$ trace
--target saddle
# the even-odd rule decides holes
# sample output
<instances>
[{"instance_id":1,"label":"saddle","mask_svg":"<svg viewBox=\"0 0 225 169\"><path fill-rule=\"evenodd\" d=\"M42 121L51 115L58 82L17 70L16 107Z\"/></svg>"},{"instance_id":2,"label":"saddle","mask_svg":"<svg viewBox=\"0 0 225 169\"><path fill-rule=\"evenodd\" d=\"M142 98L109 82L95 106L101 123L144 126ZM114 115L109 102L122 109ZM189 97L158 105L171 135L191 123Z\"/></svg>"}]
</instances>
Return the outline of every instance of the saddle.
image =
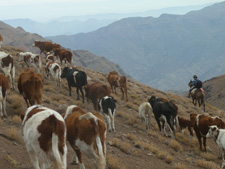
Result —
<instances>
[{"instance_id":1,"label":"saddle","mask_svg":"<svg viewBox=\"0 0 225 169\"><path fill-rule=\"evenodd\" d=\"M191 95L196 96L197 92L199 92L203 93L205 91L201 88L195 88L191 91Z\"/></svg>"}]
</instances>

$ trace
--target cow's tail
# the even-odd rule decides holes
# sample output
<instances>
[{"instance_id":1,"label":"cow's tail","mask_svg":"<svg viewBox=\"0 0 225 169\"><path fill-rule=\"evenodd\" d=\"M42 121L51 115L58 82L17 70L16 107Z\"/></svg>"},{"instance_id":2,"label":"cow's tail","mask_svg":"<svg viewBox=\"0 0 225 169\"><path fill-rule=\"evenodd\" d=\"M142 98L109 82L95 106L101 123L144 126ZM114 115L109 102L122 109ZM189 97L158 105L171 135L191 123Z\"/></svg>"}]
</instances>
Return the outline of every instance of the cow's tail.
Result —
<instances>
[{"instance_id":1,"label":"cow's tail","mask_svg":"<svg viewBox=\"0 0 225 169\"><path fill-rule=\"evenodd\" d=\"M56 165L56 168L62 169L66 169L66 154L67 152L65 136L66 131L63 122L63 126L59 126L61 125L57 123L57 120L55 116L53 115L51 115L50 118L50 124L48 124L52 126L52 132L53 130L52 137L52 150L53 156L55 160L55 163L52 165ZM59 149L60 147L62 152L63 150L63 154L60 155ZM62 127L64 128L64 132L62 132Z\"/></svg>"},{"instance_id":2,"label":"cow's tail","mask_svg":"<svg viewBox=\"0 0 225 169\"><path fill-rule=\"evenodd\" d=\"M40 54L39 57L39 64L38 62L40 71L41 73L42 66L42 62Z\"/></svg>"},{"instance_id":3,"label":"cow's tail","mask_svg":"<svg viewBox=\"0 0 225 169\"><path fill-rule=\"evenodd\" d=\"M96 139L96 143L98 154L97 168L100 169L105 169L106 165L106 157L105 159L106 154L104 153L106 153L106 149L105 142L106 131L99 131L103 129L100 127L100 123L101 123L99 119L98 121L98 127L97 125L98 133ZM103 134L101 133L105 132L103 138L101 138L100 133Z\"/></svg>"}]
</instances>

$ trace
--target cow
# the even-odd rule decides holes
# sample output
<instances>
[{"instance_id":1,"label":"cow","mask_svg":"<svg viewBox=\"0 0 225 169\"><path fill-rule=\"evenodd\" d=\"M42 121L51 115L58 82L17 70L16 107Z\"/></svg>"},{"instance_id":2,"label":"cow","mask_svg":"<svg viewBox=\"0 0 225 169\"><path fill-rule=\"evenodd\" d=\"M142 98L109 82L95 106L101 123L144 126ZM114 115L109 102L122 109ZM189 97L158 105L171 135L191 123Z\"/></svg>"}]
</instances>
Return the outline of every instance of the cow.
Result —
<instances>
[{"instance_id":1,"label":"cow","mask_svg":"<svg viewBox=\"0 0 225 169\"><path fill-rule=\"evenodd\" d=\"M76 105L72 105L67 108L66 113L62 114L64 118L67 128L67 139L71 146L75 152L75 155L73 161L77 163L79 159L79 168L81 169L85 169L82 159L82 153L86 155L91 159L94 161L95 167L97 169L105 169L106 165L106 158L105 160L106 152L106 125L102 118L102 116L98 113L93 114L90 112L86 112L82 109Z\"/></svg>"},{"instance_id":2,"label":"cow","mask_svg":"<svg viewBox=\"0 0 225 169\"><path fill-rule=\"evenodd\" d=\"M85 84L86 86L88 82L87 81L87 76L85 72L83 71L81 71L75 68L69 69L71 68L65 67L62 72L61 77L62 78L66 78L68 84L69 90L69 94L71 97L71 87L76 87L77 89L77 98L79 101L79 89L82 95L83 101L84 104L84 94L82 89Z\"/></svg>"},{"instance_id":3,"label":"cow","mask_svg":"<svg viewBox=\"0 0 225 169\"><path fill-rule=\"evenodd\" d=\"M107 126L109 133L112 129L112 131L115 131L115 126L114 121L116 110L116 104L114 103L118 102L113 98L115 97L110 96L106 96L104 97L99 101L98 108L100 114L104 114L105 117L107 122Z\"/></svg>"},{"instance_id":4,"label":"cow","mask_svg":"<svg viewBox=\"0 0 225 169\"><path fill-rule=\"evenodd\" d=\"M147 130L151 128L150 120L151 121L152 112L152 108L149 102L143 102L139 107L139 114L140 118L145 122L146 131Z\"/></svg>"},{"instance_id":5,"label":"cow","mask_svg":"<svg viewBox=\"0 0 225 169\"><path fill-rule=\"evenodd\" d=\"M59 44L53 43L49 41L39 41L35 40L33 45L34 47L38 47L40 50L40 55L43 53L53 51L54 48L61 48L61 46Z\"/></svg>"},{"instance_id":6,"label":"cow","mask_svg":"<svg viewBox=\"0 0 225 169\"><path fill-rule=\"evenodd\" d=\"M3 40L3 38L1 34L0 35L0 48L2 48Z\"/></svg>"},{"instance_id":7,"label":"cow","mask_svg":"<svg viewBox=\"0 0 225 169\"><path fill-rule=\"evenodd\" d=\"M14 63L13 58L12 56L4 52L1 52L0 50L0 69L5 73L3 74L7 77L5 78L9 78L11 89L14 90L15 88L15 67Z\"/></svg>"},{"instance_id":8,"label":"cow","mask_svg":"<svg viewBox=\"0 0 225 169\"><path fill-rule=\"evenodd\" d=\"M20 52L19 55L19 61L22 61L23 60L27 66L28 68L33 67L36 69L37 69L38 74L39 73L41 72L42 64L41 57L39 55L31 53L32 52Z\"/></svg>"},{"instance_id":9,"label":"cow","mask_svg":"<svg viewBox=\"0 0 225 169\"><path fill-rule=\"evenodd\" d=\"M124 93L126 96L126 101L128 101L127 92L127 80L125 76L119 76L119 75L116 71L113 71L109 72L109 73L107 77L107 79L110 85L112 92L113 94L115 92L116 95L116 87L120 87L122 94L122 98L121 98L123 101L124 97ZM113 91L114 89L114 92Z\"/></svg>"},{"instance_id":10,"label":"cow","mask_svg":"<svg viewBox=\"0 0 225 169\"><path fill-rule=\"evenodd\" d=\"M188 128L190 135L193 136L193 127L191 125L191 121L190 120L183 117L178 116L178 124L181 131L183 134L183 129L186 128Z\"/></svg>"},{"instance_id":11,"label":"cow","mask_svg":"<svg viewBox=\"0 0 225 169\"><path fill-rule=\"evenodd\" d=\"M175 134L174 129L174 127L172 127L176 125L176 118L178 109L176 105L172 102L174 101L165 101L159 98L156 98L156 96L151 96L149 100L147 101L150 103L153 110L153 112L155 116L155 121L156 119L160 132L161 130L161 126L160 122L161 120L163 124L164 134L166 137L167 135L165 127L165 123L166 121L168 125L173 138L174 138ZM172 117L172 121L173 119L173 126L172 126L170 121Z\"/></svg>"},{"instance_id":12,"label":"cow","mask_svg":"<svg viewBox=\"0 0 225 169\"><path fill-rule=\"evenodd\" d=\"M69 50L57 48L55 48L54 51L54 55L58 57L59 57L61 64L61 66L63 61L64 61L67 67L67 61L70 65L71 67L72 58L72 54Z\"/></svg>"},{"instance_id":13,"label":"cow","mask_svg":"<svg viewBox=\"0 0 225 169\"><path fill-rule=\"evenodd\" d=\"M6 116L7 116L6 109L6 100L7 90L9 89L9 85L8 80L3 74L0 74L0 109L1 117Z\"/></svg>"},{"instance_id":14,"label":"cow","mask_svg":"<svg viewBox=\"0 0 225 169\"><path fill-rule=\"evenodd\" d=\"M35 103L40 104L42 103L42 91L43 85L42 78L41 74L37 74L32 71L33 70L27 69L25 71L21 73L18 79L18 81L17 83L20 94L23 96L25 101L26 101L27 107L34 105Z\"/></svg>"},{"instance_id":15,"label":"cow","mask_svg":"<svg viewBox=\"0 0 225 169\"><path fill-rule=\"evenodd\" d=\"M94 109L95 110L97 111L98 110L98 106L97 106L100 99L104 97L105 96L111 96L111 93L109 87L106 85L105 85L98 83L94 83L90 84L84 86L85 91L85 95L87 99L87 101L90 99L92 101Z\"/></svg>"},{"instance_id":16,"label":"cow","mask_svg":"<svg viewBox=\"0 0 225 169\"><path fill-rule=\"evenodd\" d=\"M56 86L59 87L60 87L61 81L61 68L59 64L58 63L54 63L54 62L50 60L47 64L46 69L45 67L46 74L48 79L50 80L50 76L52 77L55 82Z\"/></svg>"},{"instance_id":17,"label":"cow","mask_svg":"<svg viewBox=\"0 0 225 169\"><path fill-rule=\"evenodd\" d=\"M209 129L207 135L206 133L206 137L210 137L214 139L218 146L219 151L219 155L220 154L222 155L222 159L223 161L221 167L221 169L225 166L224 154L225 148L225 129L219 129L218 126L214 125L210 126L209 125Z\"/></svg>"},{"instance_id":18,"label":"cow","mask_svg":"<svg viewBox=\"0 0 225 169\"><path fill-rule=\"evenodd\" d=\"M67 156L66 135L66 127L65 122L62 116L57 112L48 108L44 107L40 105L34 105L29 107L25 113L25 115L20 115L23 120L22 124L23 130L23 137L27 151L28 151L31 161L35 169L43 168L44 169L51 168L66 169L67 165L67 161L66 156Z\"/></svg>"},{"instance_id":19,"label":"cow","mask_svg":"<svg viewBox=\"0 0 225 169\"><path fill-rule=\"evenodd\" d=\"M206 152L206 134L208 133L209 127L209 126L214 125L215 125L222 129L225 129L225 124L221 119L221 118L217 116L213 117L207 116L203 114L196 114L192 113L190 114L191 126L193 127L199 142L200 150L203 151L202 146L202 142L201 138L203 138L204 151Z\"/></svg>"},{"instance_id":20,"label":"cow","mask_svg":"<svg viewBox=\"0 0 225 169\"><path fill-rule=\"evenodd\" d=\"M53 61L54 63L55 59L54 53L50 52L47 52L46 55L46 59L45 57L46 61L46 65L49 61Z\"/></svg>"}]
</instances>

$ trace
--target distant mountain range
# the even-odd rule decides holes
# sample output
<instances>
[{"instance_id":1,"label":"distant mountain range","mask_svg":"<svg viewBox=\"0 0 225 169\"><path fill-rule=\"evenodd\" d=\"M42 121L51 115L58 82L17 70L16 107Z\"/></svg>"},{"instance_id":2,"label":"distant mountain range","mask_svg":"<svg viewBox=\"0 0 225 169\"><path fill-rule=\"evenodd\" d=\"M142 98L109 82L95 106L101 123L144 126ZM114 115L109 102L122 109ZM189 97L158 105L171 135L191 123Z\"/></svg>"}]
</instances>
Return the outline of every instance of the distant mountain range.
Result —
<instances>
[{"instance_id":1,"label":"distant mountain range","mask_svg":"<svg viewBox=\"0 0 225 169\"><path fill-rule=\"evenodd\" d=\"M0 21L0 32L3 37L3 49L5 45L14 47L19 48L25 51L30 51L35 53L39 53L41 51L36 47L32 46L35 40L46 41L46 39L37 34L32 34L28 32L27 32L20 27L16 28L16 29L5 23ZM98 72L107 73L111 71L116 70L119 74L128 76L127 75L120 67L120 66L110 61L103 57L95 55L90 52L86 50L74 50L72 51L73 55L73 60L75 64L75 66L81 66L85 68L86 69L93 70ZM13 53L16 55L19 53Z\"/></svg>"},{"instance_id":2,"label":"distant mountain range","mask_svg":"<svg viewBox=\"0 0 225 169\"><path fill-rule=\"evenodd\" d=\"M125 72L141 82L161 90L188 90L187 84L194 74L197 74L202 81L218 75L224 74L225 70L225 11L225 2L221 2L197 11L193 11L183 15L172 15L166 14L162 15L158 18L148 17L137 17L122 19L111 24L96 31L68 36L64 36L46 37L54 41L72 49L86 49L98 55L106 57L107 59L120 65Z\"/></svg>"},{"instance_id":3,"label":"distant mountain range","mask_svg":"<svg viewBox=\"0 0 225 169\"><path fill-rule=\"evenodd\" d=\"M210 4L207 4L203 5L190 6L178 7L172 7L163 9L153 10L149 10L144 12L134 13L110 13L93 15L79 16L64 16L60 18L56 18L46 23L42 23L28 19L16 19L4 20L2 21L16 28L17 27L21 27L28 32L35 33L36 33L42 36L68 35L79 33L85 33L93 31L105 26L106 26L120 19L125 18L137 16L144 17L150 16L157 17L164 13L173 14L184 14L192 10L197 10L209 5Z\"/></svg>"}]
</instances>

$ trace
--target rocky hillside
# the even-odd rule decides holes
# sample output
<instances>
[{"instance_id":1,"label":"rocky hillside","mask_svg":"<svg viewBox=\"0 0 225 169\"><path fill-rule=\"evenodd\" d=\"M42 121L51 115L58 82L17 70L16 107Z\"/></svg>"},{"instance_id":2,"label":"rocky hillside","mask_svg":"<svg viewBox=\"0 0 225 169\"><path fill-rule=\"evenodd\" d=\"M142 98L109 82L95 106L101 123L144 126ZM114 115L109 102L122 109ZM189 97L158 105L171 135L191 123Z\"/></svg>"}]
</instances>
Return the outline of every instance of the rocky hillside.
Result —
<instances>
[{"instance_id":1,"label":"rocky hillside","mask_svg":"<svg viewBox=\"0 0 225 169\"><path fill-rule=\"evenodd\" d=\"M174 100L179 110L179 115L188 118L190 113L203 113L202 108L194 107L190 99L161 91L132 80L128 78L128 102L121 100L121 93L118 89L118 95L112 94L117 99L117 109L115 121L116 132L108 132L106 141L107 149L107 169L148 169L152 168L163 169L190 169L194 168L196 169L209 168L218 169L223 160L217 159L217 148L213 140L207 140L207 145L208 153L199 152L199 147L196 137L190 137L187 129L183 134L177 130L176 139L171 139L170 137L166 137L159 131L153 115L151 121L151 129L146 132L144 125L138 115L138 108L141 103L147 101L148 98L153 95L171 100ZM26 103L17 90L9 91L7 97L7 108L8 118L0 118L0 160L1 168L14 169L29 169L33 168L31 163L22 138L21 127L21 121L18 115L26 110ZM76 100L76 94L73 88L72 97L69 96L67 84L63 78L61 88L56 87L52 80L48 81L45 77L44 67L43 65L42 72L44 85L43 92L43 105L53 109L61 113L65 112L67 106L75 104L90 112L94 111L91 103L82 103L81 100ZM4 46L2 50L7 53L11 54L14 58L16 69L16 80L20 73L26 69L22 64L17 62L17 54L22 50L8 46ZM98 72L79 67L79 68L87 73L88 77L88 83L98 82L109 85L103 73ZM206 103L206 113L221 116L225 122L225 111L216 108ZM74 153L68 144L68 169L78 169L78 166L70 164ZM93 163L84 155L84 163L87 169L93 169ZM46 62L43 58L43 64Z\"/></svg>"},{"instance_id":2,"label":"rocky hillside","mask_svg":"<svg viewBox=\"0 0 225 169\"><path fill-rule=\"evenodd\" d=\"M25 51L30 51L35 53L39 53L41 51L36 47L32 46L35 40L45 41L47 39L45 39L37 34L34 34L27 32L20 27L16 28L16 29L8 25L3 22L0 22L0 33L3 37L3 45L7 45L16 47ZM91 70L99 71L100 72L107 73L113 70L115 70L120 73L118 74L125 75L126 75L124 71L121 69L119 65L115 64L112 62L103 57L95 55L90 52L86 50L78 50L76 51L72 51L74 64L76 66L81 66Z\"/></svg>"},{"instance_id":3,"label":"rocky hillside","mask_svg":"<svg viewBox=\"0 0 225 169\"><path fill-rule=\"evenodd\" d=\"M86 49L98 55L104 56L111 61L120 65L122 69L136 79L146 84L162 90L187 90L187 84L193 75L197 74L203 81L219 75L224 74L225 70L224 63L225 65L225 50L224 46L225 42L225 2L221 2L197 11L193 11L183 15L174 15L162 14L159 18L147 17L136 17L123 19L113 23L108 26L92 32L86 33L82 33L70 36L65 36L47 37L50 39L72 49Z\"/></svg>"}]
</instances>

